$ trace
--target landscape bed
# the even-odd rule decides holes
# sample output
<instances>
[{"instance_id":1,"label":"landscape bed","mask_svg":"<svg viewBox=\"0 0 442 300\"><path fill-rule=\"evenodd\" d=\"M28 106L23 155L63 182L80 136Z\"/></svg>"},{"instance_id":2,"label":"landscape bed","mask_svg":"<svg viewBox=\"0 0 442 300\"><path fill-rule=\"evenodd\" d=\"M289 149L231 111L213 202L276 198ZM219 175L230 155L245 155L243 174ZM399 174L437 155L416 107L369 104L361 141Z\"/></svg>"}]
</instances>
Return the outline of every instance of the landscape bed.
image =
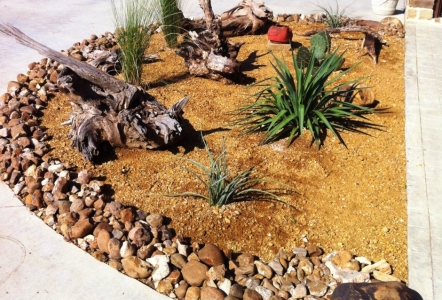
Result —
<instances>
[{"instance_id":1,"label":"landscape bed","mask_svg":"<svg viewBox=\"0 0 442 300\"><path fill-rule=\"evenodd\" d=\"M320 151L312 144L308 131L287 148L286 139L260 147L260 135L242 136L239 128L231 126L233 111L255 99L249 97L260 88L252 84L276 75L270 63L274 61L267 48L266 35L235 37L233 41L246 41L238 56L246 77L243 83L228 85L207 79L189 76L181 58L168 48L161 34L153 35L147 54L160 54L160 61L145 65L143 72L143 83L149 87L149 92L168 107L187 94L190 98L184 116L190 123L184 127L184 140L176 145L161 151L118 149L101 163L96 165L85 162L81 154L69 146L68 128L59 125L69 117L71 106L62 93L58 94L50 101L41 122L52 138L49 142L52 156L60 158L79 169L88 168L112 187L113 198L125 204L169 217L171 226L180 234L200 243L214 243L221 247L254 254L265 260L272 258L279 249L314 244L329 252L343 249L378 260L384 258L395 267L394 275L406 282L407 274L405 149L404 134L404 90L403 75L404 39L396 37L386 37L387 45L382 48L377 66L366 56L359 57L362 34L349 33L332 35L332 49L346 50L344 68L362 62L357 68L346 76L346 80L368 77L363 83L372 88L379 103L375 108L382 112L368 116L370 122L383 126L378 130L365 130L365 134L342 132L347 148L329 133ZM201 132L213 153L218 153L225 136L228 162L233 174L256 164L255 174L287 184L297 190L295 194L283 196L283 200L296 208L276 202L249 201L231 204L220 208L210 207L206 201L189 197L171 198L160 194L181 193L191 191L204 193L202 186L184 167L192 167L182 157L209 163L201 138ZM320 24L287 23L295 33L325 27ZM294 41L309 46L309 38L294 35ZM273 52L278 59L283 55L288 63L292 60L289 52Z\"/></svg>"}]
</instances>

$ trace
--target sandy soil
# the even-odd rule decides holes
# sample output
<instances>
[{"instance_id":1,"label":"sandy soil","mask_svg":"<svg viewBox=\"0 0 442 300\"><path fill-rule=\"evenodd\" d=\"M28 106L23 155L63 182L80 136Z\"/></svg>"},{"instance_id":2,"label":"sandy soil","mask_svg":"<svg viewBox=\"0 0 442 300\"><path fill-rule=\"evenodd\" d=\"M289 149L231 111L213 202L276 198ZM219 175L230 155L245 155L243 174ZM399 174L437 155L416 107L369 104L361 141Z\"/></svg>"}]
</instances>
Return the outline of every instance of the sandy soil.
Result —
<instances>
[{"instance_id":1,"label":"sandy soil","mask_svg":"<svg viewBox=\"0 0 442 300\"><path fill-rule=\"evenodd\" d=\"M311 243L320 246L327 252L346 249L359 256L366 256L376 261L384 258L395 268L394 275L406 282L407 273L405 149L404 132L404 87L403 74L404 40L396 37L386 37L388 44L381 49L378 65L374 65L369 57L358 55L362 36L357 34L333 36L332 45L342 50L347 49L345 67L361 62L360 66L345 78L350 79L368 76L364 84L372 87L379 102L377 109L387 109L382 113L369 116L370 121L383 127L379 130L366 130L366 135L354 133L341 133L349 148L345 147L334 137L329 134L322 149L310 145L310 137L307 133L287 148L284 140L269 145L259 146L260 135L240 136L240 129L230 126L230 112L254 99L247 96L257 90L250 84L275 75L270 63L273 59L267 48L267 36L250 36L233 38L246 41L239 54L247 80L243 84L227 85L206 79L189 76L182 59L166 46L161 35L157 34L153 38L148 53L160 53L161 61L144 66L144 82L150 86L149 92L168 107L188 94L191 99L185 110L185 140L170 149L158 151L119 149L103 159L102 163L95 166L85 162L80 154L69 146L68 134L69 128L58 125L69 118L70 106L62 94L55 95L45 112L42 122L51 136L52 155L81 168L91 168L97 176L105 178L112 188L110 193L114 199L150 212L160 213L169 218L170 225L177 232L198 242L214 243L221 247L254 254L267 261L282 248L289 249ZM200 137L201 131L211 150L217 155L225 136L229 163L233 173L256 164L256 176L277 180L294 187L297 193L282 196L283 200L295 207L273 202L251 201L235 203L219 208L212 208L203 200L186 197L170 198L159 195L166 193L180 193L188 191L204 193L202 185L186 171L185 167L193 167L181 157L197 160L208 165L208 158ZM296 33L306 31L313 27L294 23L289 24ZM308 38L295 36L294 40L308 46ZM290 60L290 52L276 54ZM267 188L278 187L267 184Z\"/></svg>"}]
</instances>

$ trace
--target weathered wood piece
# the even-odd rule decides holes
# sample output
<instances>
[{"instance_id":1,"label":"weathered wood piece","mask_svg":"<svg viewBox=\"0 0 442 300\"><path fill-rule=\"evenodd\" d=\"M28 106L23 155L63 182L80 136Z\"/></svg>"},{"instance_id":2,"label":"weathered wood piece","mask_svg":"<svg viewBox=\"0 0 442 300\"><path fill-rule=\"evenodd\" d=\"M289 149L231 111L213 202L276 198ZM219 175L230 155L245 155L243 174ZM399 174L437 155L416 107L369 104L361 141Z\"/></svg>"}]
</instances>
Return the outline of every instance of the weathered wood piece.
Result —
<instances>
[{"instance_id":1,"label":"weathered wood piece","mask_svg":"<svg viewBox=\"0 0 442 300\"><path fill-rule=\"evenodd\" d=\"M181 135L182 131L181 125L183 109L189 99L187 96L168 109L154 98L142 89L115 78L91 65L62 54L32 39L16 28L8 24L0 24L0 32L15 39L19 43L37 51L42 55L54 60L66 67L59 73L57 85L60 91L68 93L73 110L68 121L63 124L71 126L70 136L72 146L76 147L83 155L85 159L91 161L100 155L101 146L109 144L115 147L122 147L154 149L175 143Z\"/></svg>"},{"instance_id":2,"label":"weathered wood piece","mask_svg":"<svg viewBox=\"0 0 442 300\"><path fill-rule=\"evenodd\" d=\"M263 4L265 2L255 2L252 0L243 0L243 1L231 9L225 12L221 16L221 29L223 36L228 37L234 36L251 35L265 33L267 32L269 25L273 24L272 20L273 16L273 12Z\"/></svg>"},{"instance_id":3,"label":"weathered wood piece","mask_svg":"<svg viewBox=\"0 0 442 300\"><path fill-rule=\"evenodd\" d=\"M210 0L199 0L200 5L204 12L205 16L206 29L200 32L190 31L189 34L191 41L187 41L181 44L179 49L175 53L184 58L185 64L188 67L190 74L209 78L222 81L226 83L231 83L233 78L240 73L240 64L236 59L240 48L245 42L234 43L229 41L222 35L221 28L221 19L214 16Z\"/></svg>"}]
</instances>

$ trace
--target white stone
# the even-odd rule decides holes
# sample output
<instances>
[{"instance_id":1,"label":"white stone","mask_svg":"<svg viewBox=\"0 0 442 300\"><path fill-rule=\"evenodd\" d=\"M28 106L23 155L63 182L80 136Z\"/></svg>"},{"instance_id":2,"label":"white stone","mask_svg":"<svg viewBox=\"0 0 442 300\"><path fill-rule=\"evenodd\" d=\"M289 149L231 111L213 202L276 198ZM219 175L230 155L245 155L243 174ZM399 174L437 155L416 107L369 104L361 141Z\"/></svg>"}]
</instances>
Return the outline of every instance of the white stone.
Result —
<instances>
[{"instance_id":1,"label":"white stone","mask_svg":"<svg viewBox=\"0 0 442 300\"><path fill-rule=\"evenodd\" d=\"M159 261L159 262L156 266L152 274L152 280L155 282L157 282L163 279L169 275L170 273L170 268L168 263L163 261Z\"/></svg>"},{"instance_id":2,"label":"white stone","mask_svg":"<svg viewBox=\"0 0 442 300\"><path fill-rule=\"evenodd\" d=\"M226 295L229 295L230 289L232 285L230 280L226 278L224 278L224 280L218 282L218 288L223 291Z\"/></svg>"},{"instance_id":3,"label":"white stone","mask_svg":"<svg viewBox=\"0 0 442 300\"><path fill-rule=\"evenodd\" d=\"M24 173L25 177L26 176L34 177L34 175L36 171L37 168L36 165L32 164L34 165L32 165L29 167L27 169Z\"/></svg>"},{"instance_id":4,"label":"white stone","mask_svg":"<svg viewBox=\"0 0 442 300\"><path fill-rule=\"evenodd\" d=\"M376 271L373 271L373 277L376 279L380 281L386 282L395 281L400 282L400 279L397 278L391 275L389 275L385 273L378 271L374 270Z\"/></svg>"},{"instance_id":5,"label":"white stone","mask_svg":"<svg viewBox=\"0 0 442 300\"><path fill-rule=\"evenodd\" d=\"M355 283L366 282L370 282L370 277L369 273L357 272L358 271L348 270L337 270L333 275L333 277L337 282L342 283Z\"/></svg>"},{"instance_id":6,"label":"white stone","mask_svg":"<svg viewBox=\"0 0 442 300\"><path fill-rule=\"evenodd\" d=\"M372 273L377 268L387 262L385 261L387 260L381 260L373 264L365 266L366 267L362 268L361 272L370 273Z\"/></svg>"},{"instance_id":7,"label":"white stone","mask_svg":"<svg viewBox=\"0 0 442 300\"><path fill-rule=\"evenodd\" d=\"M274 295L273 291L270 290L262 286L256 286L254 290L260 294L262 296L263 300L267 300L272 296Z\"/></svg>"},{"instance_id":8,"label":"white stone","mask_svg":"<svg viewBox=\"0 0 442 300\"><path fill-rule=\"evenodd\" d=\"M21 192L25 185L25 182L23 181L19 183L14 186L14 190L13 191L15 195L17 195Z\"/></svg>"},{"instance_id":9,"label":"white stone","mask_svg":"<svg viewBox=\"0 0 442 300\"><path fill-rule=\"evenodd\" d=\"M170 260L168 256L164 255L157 255L146 259L147 262L154 266L158 265L162 263L169 263Z\"/></svg>"},{"instance_id":10,"label":"white stone","mask_svg":"<svg viewBox=\"0 0 442 300\"><path fill-rule=\"evenodd\" d=\"M61 172L64 168L62 164L53 164L55 165L50 165L48 169L48 171L55 173L57 173Z\"/></svg>"},{"instance_id":11,"label":"white stone","mask_svg":"<svg viewBox=\"0 0 442 300\"><path fill-rule=\"evenodd\" d=\"M184 244L182 244L178 242L178 253L186 257L188 256L187 250L189 246Z\"/></svg>"},{"instance_id":12,"label":"white stone","mask_svg":"<svg viewBox=\"0 0 442 300\"><path fill-rule=\"evenodd\" d=\"M355 258L359 263L367 265L371 265L372 264L371 260L365 257L355 257Z\"/></svg>"}]
</instances>

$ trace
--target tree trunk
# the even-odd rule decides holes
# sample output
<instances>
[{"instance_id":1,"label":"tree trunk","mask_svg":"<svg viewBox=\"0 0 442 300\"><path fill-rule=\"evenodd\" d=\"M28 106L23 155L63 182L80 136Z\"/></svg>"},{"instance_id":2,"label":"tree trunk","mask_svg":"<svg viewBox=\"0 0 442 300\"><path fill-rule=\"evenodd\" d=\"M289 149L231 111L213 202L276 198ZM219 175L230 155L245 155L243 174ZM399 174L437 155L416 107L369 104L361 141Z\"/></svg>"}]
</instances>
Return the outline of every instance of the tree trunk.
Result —
<instances>
[{"instance_id":1,"label":"tree trunk","mask_svg":"<svg viewBox=\"0 0 442 300\"><path fill-rule=\"evenodd\" d=\"M181 135L182 131L180 124L182 120L182 111L189 98L187 96L168 109L142 89L117 79L93 66L64 55L35 41L13 26L6 24L0 24L0 32L6 35L11 36L19 43L37 51L42 55L63 64L65 68L58 76L58 87L61 92L68 92L73 110L68 121L62 124L71 126L70 136L72 146L76 147L83 155L86 160L90 161L99 156L102 144L109 144L115 147L154 149L175 143Z\"/></svg>"},{"instance_id":2,"label":"tree trunk","mask_svg":"<svg viewBox=\"0 0 442 300\"><path fill-rule=\"evenodd\" d=\"M228 37L234 36L251 35L266 33L270 25L272 25L273 12L263 4L265 2L253 2L253 0L243 0L240 4L225 12L221 16L221 28L223 36Z\"/></svg>"}]
</instances>

